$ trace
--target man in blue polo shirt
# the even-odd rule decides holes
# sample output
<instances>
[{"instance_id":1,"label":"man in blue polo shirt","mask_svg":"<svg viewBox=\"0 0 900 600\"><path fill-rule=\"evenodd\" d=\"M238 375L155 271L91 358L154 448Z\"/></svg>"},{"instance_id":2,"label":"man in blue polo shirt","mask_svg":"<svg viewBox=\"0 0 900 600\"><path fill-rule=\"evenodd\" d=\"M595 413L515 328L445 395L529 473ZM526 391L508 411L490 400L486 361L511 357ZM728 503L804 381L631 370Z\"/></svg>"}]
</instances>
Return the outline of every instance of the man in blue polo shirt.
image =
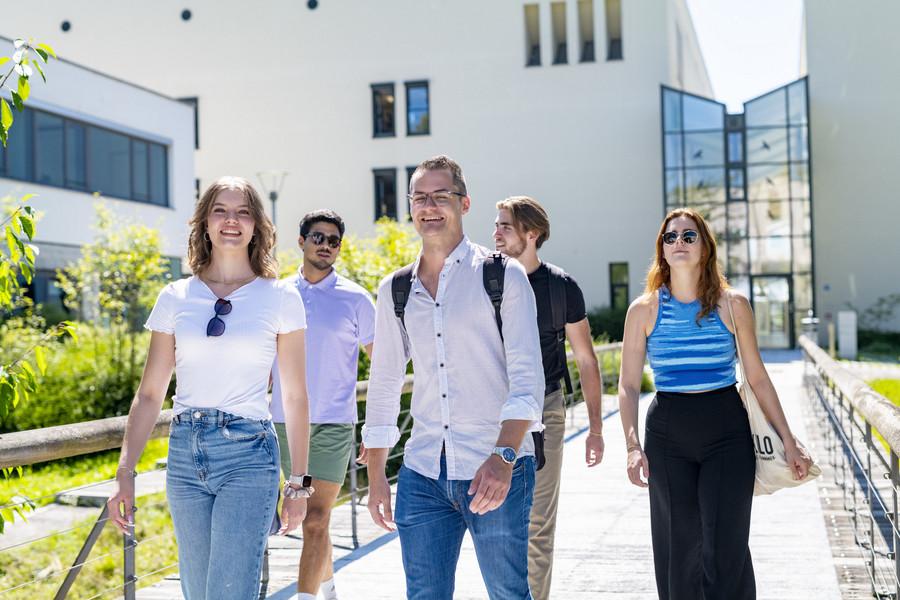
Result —
<instances>
[{"instance_id":1,"label":"man in blue polo shirt","mask_svg":"<svg viewBox=\"0 0 900 600\"><path fill-rule=\"evenodd\" d=\"M319 590L327 600L336 600L329 528L331 511L343 483L351 457L353 429L357 418L356 389L359 348L363 346L371 357L374 335L375 309L371 296L365 289L337 273L332 267L340 252L345 226L340 216L329 210L319 210L305 215L300 223L299 245L303 253L303 265L291 279L302 295L308 320L306 362L310 417L309 470L316 493L309 499L306 517L303 523L303 545L299 567L297 599L313 600ZM279 439L282 467L285 477L301 477L306 474L290 473L290 457L285 430L276 361L271 411Z\"/></svg>"}]
</instances>

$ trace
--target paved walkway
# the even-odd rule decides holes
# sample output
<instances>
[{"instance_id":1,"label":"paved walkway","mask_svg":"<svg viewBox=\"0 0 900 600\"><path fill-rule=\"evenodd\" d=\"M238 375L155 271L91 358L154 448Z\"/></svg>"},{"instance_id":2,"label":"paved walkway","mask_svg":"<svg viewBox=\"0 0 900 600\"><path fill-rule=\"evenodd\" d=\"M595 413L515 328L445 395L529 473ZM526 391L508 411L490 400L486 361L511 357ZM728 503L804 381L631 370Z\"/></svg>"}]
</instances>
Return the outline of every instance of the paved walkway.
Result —
<instances>
[{"instance_id":1,"label":"paved walkway","mask_svg":"<svg viewBox=\"0 0 900 600\"><path fill-rule=\"evenodd\" d=\"M586 419L583 406L576 408L569 429L565 456L552 596L556 598L581 599L640 600L656 598L652 572L647 492L628 483L624 470L625 455L622 431L617 414L606 419L607 452L602 465L590 470L583 465L583 453ZM834 562L829 546L816 483L755 500L751 540L760 600L836 600L840 598ZM364 508L360 514L362 548L352 552L349 546L349 506L336 510L334 527L337 590L343 600L399 600L406 595L397 534L383 534L374 528ZM805 399L801 389L802 363L796 354L773 357L768 366L793 428L801 438L807 438L803 415ZM268 597L285 600L293 594L300 541L293 538L272 538L272 579ZM457 572L456 598L462 600L483 600L487 598L471 542L466 536ZM153 588L140 591L138 597L146 600L180 598L177 576ZM642 400L641 419L645 413L649 398Z\"/></svg>"}]
</instances>

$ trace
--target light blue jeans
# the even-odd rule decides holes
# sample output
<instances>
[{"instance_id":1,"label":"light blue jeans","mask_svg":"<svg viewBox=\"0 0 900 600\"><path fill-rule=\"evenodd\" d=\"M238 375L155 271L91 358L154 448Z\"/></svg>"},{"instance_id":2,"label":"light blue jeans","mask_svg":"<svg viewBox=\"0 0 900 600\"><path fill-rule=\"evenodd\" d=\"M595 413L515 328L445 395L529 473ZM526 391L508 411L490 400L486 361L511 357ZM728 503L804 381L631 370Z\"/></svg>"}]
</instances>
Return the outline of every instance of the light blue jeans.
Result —
<instances>
[{"instance_id":1,"label":"light blue jeans","mask_svg":"<svg viewBox=\"0 0 900 600\"><path fill-rule=\"evenodd\" d=\"M264 550L277 503L279 476L277 437L271 422L242 418L213 409L191 409L174 417L170 433L167 478L167 495L178 547L182 591L186 600L250 600L257 598Z\"/></svg>"},{"instance_id":2,"label":"light blue jeans","mask_svg":"<svg viewBox=\"0 0 900 600\"><path fill-rule=\"evenodd\" d=\"M532 600L527 578L528 529L535 477L535 458L530 456L519 458L513 469L510 491L500 508L482 515L473 514L468 507L473 497L467 493L472 480L447 480L445 458L441 456L441 473L436 481L405 467L401 467L397 488L395 521L398 529L409 600L452 600L457 562L464 534L467 529L472 538L482 576L491 600Z\"/></svg>"}]
</instances>

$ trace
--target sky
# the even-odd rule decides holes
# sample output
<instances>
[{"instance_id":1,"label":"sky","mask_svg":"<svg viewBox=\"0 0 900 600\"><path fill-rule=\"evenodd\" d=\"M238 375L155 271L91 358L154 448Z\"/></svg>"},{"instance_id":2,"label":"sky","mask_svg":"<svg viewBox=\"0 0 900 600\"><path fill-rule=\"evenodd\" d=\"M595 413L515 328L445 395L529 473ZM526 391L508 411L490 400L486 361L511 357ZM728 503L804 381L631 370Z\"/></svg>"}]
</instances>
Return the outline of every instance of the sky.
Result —
<instances>
[{"instance_id":1,"label":"sky","mask_svg":"<svg viewBox=\"0 0 900 600\"><path fill-rule=\"evenodd\" d=\"M803 0L687 0L716 99L727 104L729 112L742 112L744 102L800 77L799 64L803 10Z\"/></svg>"}]
</instances>

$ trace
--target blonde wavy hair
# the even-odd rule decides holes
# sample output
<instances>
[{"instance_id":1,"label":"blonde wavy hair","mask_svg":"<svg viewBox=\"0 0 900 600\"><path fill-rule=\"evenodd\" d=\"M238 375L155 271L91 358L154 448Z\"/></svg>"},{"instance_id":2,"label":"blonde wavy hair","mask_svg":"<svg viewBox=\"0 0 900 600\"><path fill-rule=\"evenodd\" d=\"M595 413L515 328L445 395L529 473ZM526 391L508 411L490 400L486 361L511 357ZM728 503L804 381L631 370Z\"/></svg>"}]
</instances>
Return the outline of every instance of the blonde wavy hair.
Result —
<instances>
[{"instance_id":1,"label":"blonde wavy hair","mask_svg":"<svg viewBox=\"0 0 900 600\"><path fill-rule=\"evenodd\" d=\"M207 188L196 205L194 213L189 222L191 228L188 246L188 261L191 271L198 276L209 267L212 256L212 246L207 236L207 221L214 202L219 193L226 190L233 190L241 193L248 204L255 223L253 236L248 247L248 254L253 272L258 276L266 278L276 278L278 274L278 267L275 255L276 234L274 225L265 213L259 194L247 180L239 177L227 176L218 179Z\"/></svg>"},{"instance_id":2,"label":"blonde wavy hair","mask_svg":"<svg viewBox=\"0 0 900 600\"><path fill-rule=\"evenodd\" d=\"M698 321L716 309L722 292L730 287L722 273L717 258L717 250L715 237L707 223L700 213L691 208L676 208L667 214L660 227L656 241L656 253L647 275L645 293L652 294L664 285L670 288L670 267L665 258L663 236L666 232L669 222L678 217L686 217L692 219L696 224L702 249L700 266L701 270L698 286L698 298L701 303L701 309L696 317Z\"/></svg>"}]
</instances>

